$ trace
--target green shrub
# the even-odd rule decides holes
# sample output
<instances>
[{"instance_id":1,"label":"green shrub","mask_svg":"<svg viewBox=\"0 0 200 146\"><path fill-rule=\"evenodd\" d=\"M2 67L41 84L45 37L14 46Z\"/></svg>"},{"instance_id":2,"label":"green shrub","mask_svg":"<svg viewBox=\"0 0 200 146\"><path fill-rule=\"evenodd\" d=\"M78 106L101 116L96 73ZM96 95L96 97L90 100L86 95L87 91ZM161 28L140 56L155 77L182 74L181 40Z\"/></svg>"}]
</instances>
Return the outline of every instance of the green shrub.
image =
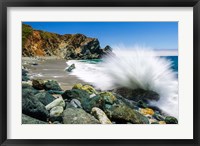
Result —
<instances>
[{"instance_id":1,"label":"green shrub","mask_svg":"<svg viewBox=\"0 0 200 146\"><path fill-rule=\"evenodd\" d=\"M24 48L25 43L27 39L29 36L30 35L32 34L33 30L31 26L24 24L22 24L22 47Z\"/></svg>"}]
</instances>

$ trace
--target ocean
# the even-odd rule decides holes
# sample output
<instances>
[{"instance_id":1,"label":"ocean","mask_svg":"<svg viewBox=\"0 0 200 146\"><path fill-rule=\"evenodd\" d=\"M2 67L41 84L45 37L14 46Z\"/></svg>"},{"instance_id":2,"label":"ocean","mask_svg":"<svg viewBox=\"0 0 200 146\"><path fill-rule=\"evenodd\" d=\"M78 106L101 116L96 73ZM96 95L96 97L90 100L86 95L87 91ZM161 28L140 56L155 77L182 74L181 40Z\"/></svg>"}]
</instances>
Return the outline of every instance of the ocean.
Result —
<instances>
[{"instance_id":1,"label":"ocean","mask_svg":"<svg viewBox=\"0 0 200 146\"><path fill-rule=\"evenodd\" d=\"M161 58L164 58L171 61L172 63L171 69L176 72L178 73L178 56L161 56ZM91 59L93 60L89 59L91 60L81 60L77 62L82 62L90 64L97 64L103 62L103 60L101 59Z\"/></svg>"}]
</instances>

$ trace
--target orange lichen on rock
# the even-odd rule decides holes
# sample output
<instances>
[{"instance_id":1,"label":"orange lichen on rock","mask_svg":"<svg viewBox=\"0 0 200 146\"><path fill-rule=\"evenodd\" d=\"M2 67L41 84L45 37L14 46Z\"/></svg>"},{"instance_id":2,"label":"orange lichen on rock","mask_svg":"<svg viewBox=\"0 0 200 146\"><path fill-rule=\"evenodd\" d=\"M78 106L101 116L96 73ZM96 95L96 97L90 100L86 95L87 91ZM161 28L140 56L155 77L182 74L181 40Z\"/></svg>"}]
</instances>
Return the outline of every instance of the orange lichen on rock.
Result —
<instances>
[{"instance_id":1,"label":"orange lichen on rock","mask_svg":"<svg viewBox=\"0 0 200 146\"><path fill-rule=\"evenodd\" d=\"M154 111L153 110L149 108L144 108L146 109L140 109L140 113L144 115L153 115L154 113Z\"/></svg>"}]
</instances>

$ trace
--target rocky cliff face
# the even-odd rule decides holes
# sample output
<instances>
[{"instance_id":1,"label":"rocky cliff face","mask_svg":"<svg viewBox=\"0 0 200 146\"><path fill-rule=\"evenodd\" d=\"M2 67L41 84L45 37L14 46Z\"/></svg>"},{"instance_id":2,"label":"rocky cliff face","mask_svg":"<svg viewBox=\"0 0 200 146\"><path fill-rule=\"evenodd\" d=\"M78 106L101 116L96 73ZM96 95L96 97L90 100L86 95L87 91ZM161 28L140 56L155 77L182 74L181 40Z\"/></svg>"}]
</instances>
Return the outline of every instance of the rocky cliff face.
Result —
<instances>
[{"instance_id":1,"label":"rocky cliff face","mask_svg":"<svg viewBox=\"0 0 200 146\"><path fill-rule=\"evenodd\" d=\"M22 26L22 56L25 57L46 56L59 56L66 59L96 59L100 58L104 55L111 53L112 53L112 50L110 46L106 46L106 47L102 49L98 40L99 39L93 38L89 38L82 34L69 34L61 35L53 33L38 30L34 30L31 26L24 24Z\"/></svg>"}]
</instances>

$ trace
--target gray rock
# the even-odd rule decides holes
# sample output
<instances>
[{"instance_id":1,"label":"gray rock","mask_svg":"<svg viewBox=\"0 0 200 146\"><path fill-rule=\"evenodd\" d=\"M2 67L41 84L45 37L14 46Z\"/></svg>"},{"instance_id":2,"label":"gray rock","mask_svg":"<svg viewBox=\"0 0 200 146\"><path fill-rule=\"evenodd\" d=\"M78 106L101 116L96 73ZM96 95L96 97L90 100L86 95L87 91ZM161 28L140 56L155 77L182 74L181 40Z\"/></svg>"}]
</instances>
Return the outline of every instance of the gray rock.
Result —
<instances>
[{"instance_id":1,"label":"gray rock","mask_svg":"<svg viewBox=\"0 0 200 146\"><path fill-rule=\"evenodd\" d=\"M22 114L22 124L47 124L49 123L36 119L26 115Z\"/></svg>"},{"instance_id":2,"label":"gray rock","mask_svg":"<svg viewBox=\"0 0 200 146\"><path fill-rule=\"evenodd\" d=\"M73 64L69 66L66 70L66 71L71 72L74 68L75 70L75 64Z\"/></svg>"},{"instance_id":3,"label":"gray rock","mask_svg":"<svg viewBox=\"0 0 200 146\"><path fill-rule=\"evenodd\" d=\"M63 123L66 124L100 124L100 122L92 116L84 111L83 109L77 108L66 108L63 113Z\"/></svg>"},{"instance_id":4,"label":"gray rock","mask_svg":"<svg viewBox=\"0 0 200 146\"><path fill-rule=\"evenodd\" d=\"M81 105L85 111L90 112L92 111L90 110L94 107L98 107L101 108L103 104L103 102L101 96L98 95L91 98L90 97L89 93L86 91L78 89L73 89L71 90L66 90L64 94L62 94L63 99L69 99L67 100L75 99L79 100L81 103Z\"/></svg>"},{"instance_id":5,"label":"gray rock","mask_svg":"<svg viewBox=\"0 0 200 146\"><path fill-rule=\"evenodd\" d=\"M51 110L53 107L60 106L65 107L65 103L63 99L61 98L63 97L60 97L56 99L52 102L45 106L45 107L47 110Z\"/></svg>"},{"instance_id":6,"label":"gray rock","mask_svg":"<svg viewBox=\"0 0 200 146\"><path fill-rule=\"evenodd\" d=\"M50 117L58 117L62 115L64 108L61 106L55 106L57 107L53 107L50 111Z\"/></svg>"},{"instance_id":7,"label":"gray rock","mask_svg":"<svg viewBox=\"0 0 200 146\"><path fill-rule=\"evenodd\" d=\"M89 93L83 90L77 89L73 89L71 90L67 90L61 95L63 98L64 99L68 99L69 100L74 99L78 99L80 102L82 98L90 98L89 95Z\"/></svg>"},{"instance_id":8,"label":"gray rock","mask_svg":"<svg viewBox=\"0 0 200 146\"><path fill-rule=\"evenodd\" d=\"M62 122L62 118L63 110L64 110L62 106L55 106L57 107L53 107L50 111L50 116L49 120L53 122L56 121Z\"/></svg>"},{"instance_id":9,"label":"gray rock","mask_svg":"<svg viewBox=\"0 0 200 146\"><path fill-rule=\"evenodd\" d=\"M58 81L52 80L47 80L49 81L45 82L44 86L45 90L51 90L62 91L62 90L57 82Z\"/></svg>"},{"instance_id":10,"label":"gray rock","mask_svg":"<svg viewBox=\"0 0 200 146\"><path fill-rule=\"evenodd\" d=\"M108 118L104 112L100 109L96 107L94 107L93 109L92 107L91 113L95 118L99 120L101 124L112 124L110 120L109 118L108 120Z\"/></svg>"},{"instance_id":11,"label":"gray rock","mask_svg":"<svg viewBox=\"0 0 200 146\"><path fill-rule=\"evenodd\" d=\"M55 99L56 98L47 92L41 92L37 94L34 96L34 97L38 99L40 102L46 106L48 104L54 101Z\"/></svg>"},{"instance_id":12,"label":"gray rock","mask_svg":"<svg viewBox=\"0 0 200 146\"><path fill-rule=\"evenodd\" d=\"M109 119L111 119L111 120L116 122L117 123L122 124L126 124L128 122L135 124L149 124L149 122L148 118L144 116L135 110L130 108L125 105L115 105L105 108L104 109L105 112Z\"/></svg>"},{"instance_id":13,"label":"gray rock","mask_svg":"<svg viewBox=\"0 0 200 146\"><path fill-rule=\"evenodd\" d=\"M76 108L82 108L81 103L80 101L76 99L72 99L70 102L71 105Z\"/></svg>"},{"instance_id":14,"label":"gray rock","mask_svg":"<svg viewBox=\"0 0 200 146\"><path fill-rule=\"evenodd\" d=\"M41 120L46 121L48 116L48 112L45 108L45 107L38 99L34 98L34 94L31 92L22 92L22 113L37 119ZM24 91L23 89L22 91Z\"/></svg>"}]
</instances>

